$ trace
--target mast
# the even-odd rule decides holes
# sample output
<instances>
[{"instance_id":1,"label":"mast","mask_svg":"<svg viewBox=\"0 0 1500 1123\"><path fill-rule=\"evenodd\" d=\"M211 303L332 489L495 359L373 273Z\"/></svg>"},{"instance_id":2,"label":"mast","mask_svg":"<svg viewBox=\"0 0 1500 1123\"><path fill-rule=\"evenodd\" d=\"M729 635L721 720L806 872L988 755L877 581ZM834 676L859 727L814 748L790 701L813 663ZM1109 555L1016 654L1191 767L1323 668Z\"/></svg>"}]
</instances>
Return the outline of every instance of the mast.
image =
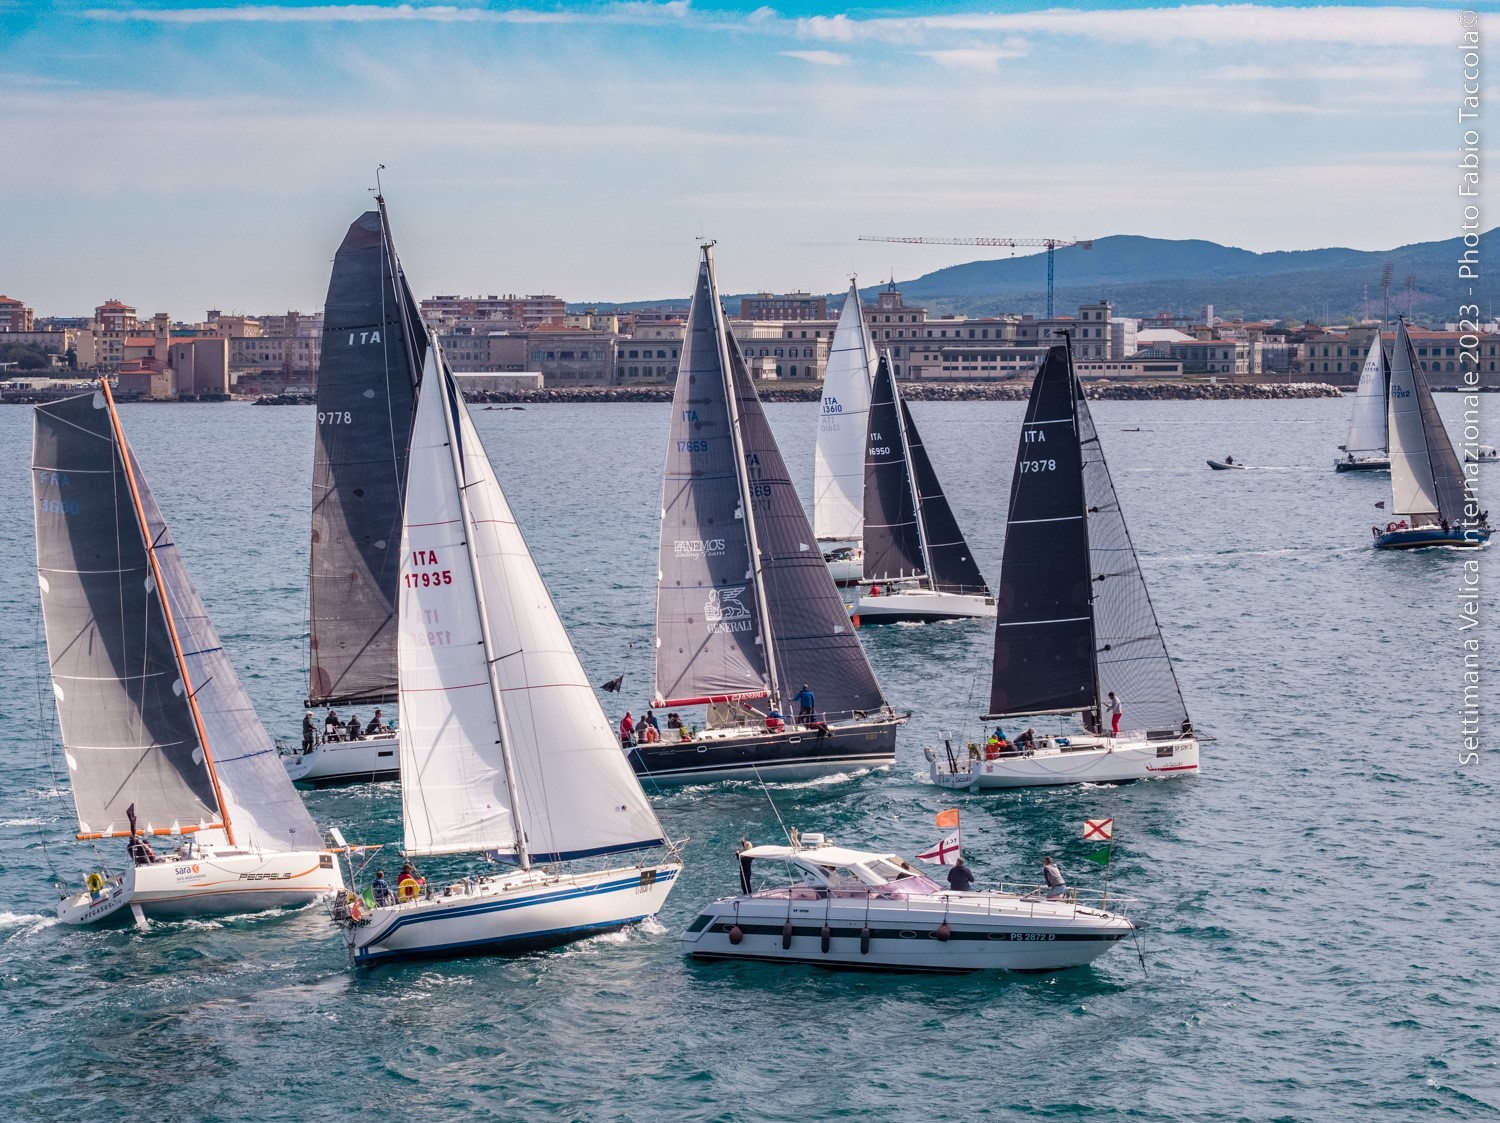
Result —
<instances>
[{"instance_id":1,"label":"mast","mask_svg":"<svg viewBox=\"0 0 1500 1123\"><path fill-rule=\"evenodd\" d=\"M729 432L734 450L737 478L752 563L752 581L759 610L763 653L769 681L771 702L774 709L781 710L783 701L781 694L772 634L773 627L764 585L761 556L752 504L737 395L734 387L727 331L723 320L712 256L713 241L703 245L703 255L708 268L712 312L729 417Z\"/></svg>"},{"instance_id":2,"label":"mast","mask_svg":"<svg viewBox=\"0 0 1500 1123\"><path fill-rule=\"evenodd\" d=\"M237 845L206 731L173 616L168 593L154 543L149 538L144 508L131 464L131 458L107 379L101 378L100 382L115 436L117 453L124 469L144 546L151 566L152 576L169 635L183 687L183 691L192 715L227 841L231 847Z\"/></svg>"},{"instance_id":3,"label":"mast","mask_svg":"<svg viewBox=\"0 0 1500 1123\"><path fill-rule=\"evenodd\" d=\"M510 744L510 736L496 670L497 663L475 542L474 523L467 495L469 485L466 480L450 394L456 394L436 340L430 342L437 361L435 365L444 398L443 409L451 459L464 526L464 543L473 577L473 585L492 703L500 735L501 751L511 812L515 822L517 855L522 870L532 868Z\"/></svg>"}]
</instances>

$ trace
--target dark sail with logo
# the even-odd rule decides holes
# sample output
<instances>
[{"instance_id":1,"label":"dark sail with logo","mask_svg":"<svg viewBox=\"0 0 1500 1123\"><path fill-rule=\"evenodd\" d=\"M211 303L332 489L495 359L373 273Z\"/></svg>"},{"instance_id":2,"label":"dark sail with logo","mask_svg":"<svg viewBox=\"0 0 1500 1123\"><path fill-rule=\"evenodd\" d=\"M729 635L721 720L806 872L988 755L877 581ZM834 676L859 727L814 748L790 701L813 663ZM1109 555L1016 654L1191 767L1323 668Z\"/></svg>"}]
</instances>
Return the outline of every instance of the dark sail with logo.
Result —
<instances>
[{"instance_id":1,"label":"dark sail with logo","mask_svg":"<svg viewBox=\"0 0 1500 1123\"><path fill-rule=\"evenodd\" d=\"M667 451L662 502L657 606L656 705L689 705L749 696L764 697L769 689L756 590L729 407L725 361L709 249L705 247L680 358Z\"/></svg>"},{"instance_id":2,"label":"dark sail with logo","mask_svg":"<svg viewBox=\"0 0 1500 1123\"><path fill-rule=\"evenodd\" d=\"M777 681L783 707L806 683L815 693L819 712L843 718L853 711L875 711L884 704L881 692L791 480L736 341L727 340L756 539L760 553L760 569L771 628Z\"/></svg>"},{"instance_id":3,"label":"dark sail with logo","mask_svg":"<svg viewBox=\"0 0 1500 1123\"><path fill-rule=\"evenodd\" d=\"M927 560L928 581L936 591L956 593L987 593L988 589L938 480L905 401L901 399L900 406L911 467L912 483L916 490Z\"/></svg>"},{"instance_id":4,"label":"dark sail with logo","mask_svg":"<svg viewBox=\"0 0 1500 1123\"><path fill-rule=\"evenodd\" d=\"M1052 346L1033 384L1022 429L1013 477L997 602L997 621L990 707L992 716L1093 710L1096 700L1089 538L1086 521L1083 473L1075 399L1079 395L1066 346Z\"/></svg>"},{"instance_id":5,"label":"dark sail with logo","mask_svg":"<svg viewBox=\"0 0 1500 1123\"><path fill-rule=\"evenodd\" d=\"M382 201L379 210L365 213L351 225L336 255L326 301L318 382L310 566L310 704L336 705L387 702L396 698L396 630L395 617L402 505L414 396L426 352L426 332L398 261Z\"/></svg>"},{"instance_id":6,"label":"dark sail with logo","mask_svg":"<svg viewBox=\"0 0 1500 1123\"><path fill-rule=\"evenodd\" d=\"M176 648L148 551L126 453L102 390L35 408L33 470L38 572L51 675L66 763L82 838L129 834L132 806L144 831L195 830L220 824L220 810L201 739L185 690Z\"/></svg>"},{"instance_id":7,"label":"dark sail with logo","mask_svg":"<svg viewBox=\"0 0 1500 1123\"><path fill-rule=\"evenodd\" d=\"M903 424L903 404L897 395L889 355L880 354L872 390L867 433L864 515L864 579L878 581L919 576L926 572L916 493L911 476Z\"/></svg>"}]
</instances>

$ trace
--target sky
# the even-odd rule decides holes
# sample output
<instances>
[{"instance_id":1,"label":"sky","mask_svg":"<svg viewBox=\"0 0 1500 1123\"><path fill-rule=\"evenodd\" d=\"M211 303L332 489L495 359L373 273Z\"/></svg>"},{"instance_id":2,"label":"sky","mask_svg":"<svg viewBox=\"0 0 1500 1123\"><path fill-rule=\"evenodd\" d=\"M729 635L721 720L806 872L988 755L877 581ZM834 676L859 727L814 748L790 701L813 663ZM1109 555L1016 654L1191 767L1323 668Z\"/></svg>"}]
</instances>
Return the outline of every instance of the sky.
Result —
<instances>
[{"instance_id":1,"label":"sky","mask_svg":"<svg viewBox=\"0 0 1500 1123\"><path fill-rule=\"evenodd\" d=\"M997 251L858 242L860 235L1202 238L1259 251L1340 246L1375 250L1457 235L1461 9L1456 3L1331 5L1258 3L1167 6L1102 0L1063 4L894 2L864 9L824 2L734 3L729 0L349 3L0 0L0 290L47 315L85 314L108 297L191 321L209 308L252 313L321 308L332 256L348 224L370 205L378 168L398 247L416 294L552 293L577 302L689 296L700 237L714 238L722 290L840 292L856 272L862 284L917 275Z\"/></svg>"}]
</instances>

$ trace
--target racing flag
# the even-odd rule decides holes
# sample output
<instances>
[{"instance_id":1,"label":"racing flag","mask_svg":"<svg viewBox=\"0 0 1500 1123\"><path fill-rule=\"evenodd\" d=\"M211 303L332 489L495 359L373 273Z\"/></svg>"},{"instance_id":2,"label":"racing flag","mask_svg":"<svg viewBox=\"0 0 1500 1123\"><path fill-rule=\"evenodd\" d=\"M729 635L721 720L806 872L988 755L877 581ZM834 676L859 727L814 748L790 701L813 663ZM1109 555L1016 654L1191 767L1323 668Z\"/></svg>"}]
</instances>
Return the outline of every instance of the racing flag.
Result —
<instances>
[{"instance_id":1,"label":"racing flag","mask_svg":"<svg viewBox=\"0 0 1500 1123\"><path fill-rule=\"evenodd\" d=\"M1084 840L1108 842L1112 840L1113 828L1113 818L1098 820L1087 820L1084 825L1083 834Z\"/></svg>"},{"instance_id":2,"label":"racing flag","mask_svg":"<svg viewBox=\"0 0 1500 1123\"><path fill-rule=\"evenodd\" d=\"M926 852L917 854L918 859L930 864L947 865L955 864L961 856L959 834L954 832L943 839L931 849Z\"/></svg>"}]
</instances>

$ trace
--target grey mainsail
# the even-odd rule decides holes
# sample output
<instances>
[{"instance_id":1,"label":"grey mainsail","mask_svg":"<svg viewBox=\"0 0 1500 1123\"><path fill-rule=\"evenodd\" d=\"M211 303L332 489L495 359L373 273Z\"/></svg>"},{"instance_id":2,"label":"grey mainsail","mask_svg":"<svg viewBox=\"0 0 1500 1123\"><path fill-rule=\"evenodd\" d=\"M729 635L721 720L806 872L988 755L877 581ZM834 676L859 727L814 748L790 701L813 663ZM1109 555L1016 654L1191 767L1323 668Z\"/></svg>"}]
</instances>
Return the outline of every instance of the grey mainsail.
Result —
<instances>
[{"instance_id":1,"label":"grey mainsail","mask_svg":"<svg viewBox=\"0 0 1500 1123\"><path fill-rule=\"evenodd\" d=\"M82 838L129 834L127 810L133 805L141 826L148 831L203 829L221 824L219 803L148 554L124 453L103 390L35 408L33 474L38 575L51 674L65 757Z\"/></svg>"},{"instance_id":2,"label":"grey mainsail","mask_svg":"<svg viewBox=\"0 0 1500 1123\"><path fill-rule=\"evenodd\" d=\"M1393 513L1409 517L1413 526L1455 525L1464 519L1464 486L1462 469L1433 399L1403 320L1399 324L1390 364L1388 409L1393 501Z\"/></svg>"},{"instance_id":3,"label":"grey mainsail","mask_svg":"<svg viewBox=\"0 0 1500 1123\"><path fill-rule=\"evenodd\" d=\"M727 339L734 390L741 429L741 441L755 533L760 553L759 568L771 630L777 682L784 697L772 700L785 706L805 683L814 691L820 713L842 717L854 711L872 712L884 705L884 699L790 477L736 341Z\"/></svg>"},{"instance_id":4,"label":"grey mainsail","mask_svg":"<svg viewBox=\"0 0 1500 1123\"><path fill-rule=\"evenodd\" d=\"M898 397L888 354L880 355L871 394L867 437L864 497L864 579L877 582L926 574L922 535L904 428L903 403Z\"/></svg>"},{"instance_id":5,"label":"grey mainsail","mask_svg":"<svg viewBox=\"0 0 1500 1123\"><path fill-rule=\"evenodd\" d=\"M939 592L986 594L988 588L942 489L906 403L903 399L899 402L911 468L911 479L917 494L917 505L922 525L922 538L926 551L928 576L931 587Z\"/></svg>"},{"instance_id":6,"label":"grey mainsail","mask_svg":"<svg viewBox=\"0 0 1500 1123\"><path fill-rule=\"evenodd\" d=\"M1024 420L1013 474L997 601L997 619L990 705L991 716L1091 711L1098 697L1094 655L1094 628L1091 607L1091 568L1079 431L1074 405L1076 391L1067 349L1051 347L1034 381Z\"/></svg>"},{"instance_id":7,"label":"grey mainsail","mask_svg":"<svg viewBox=\"0 0 1500 1123\"><path fill-rule=\"evenodd\" d=\"M662 503L656 624L656 693L658 705L691 705L747 696L763 697L770 689L760 615L729 409L726 370L709 255L704 253L681 352L667 449Z\"/></svg>"},{"instance_id":8,"label":"grey mainsail","mask_svg":"<svg viewBox=\"0 0 1500 1123\"><path fill-rule=\"evenodd\" d=\"M351 225L335 257L325 307L321 357L318 376L310 564L310 704L341 705L391 701L396 693L395 602L397 591L402 502L414 398L426 351L426 334L394 248L382 199L378 210L367 212Z\"/></svg>"}]
</instances>

